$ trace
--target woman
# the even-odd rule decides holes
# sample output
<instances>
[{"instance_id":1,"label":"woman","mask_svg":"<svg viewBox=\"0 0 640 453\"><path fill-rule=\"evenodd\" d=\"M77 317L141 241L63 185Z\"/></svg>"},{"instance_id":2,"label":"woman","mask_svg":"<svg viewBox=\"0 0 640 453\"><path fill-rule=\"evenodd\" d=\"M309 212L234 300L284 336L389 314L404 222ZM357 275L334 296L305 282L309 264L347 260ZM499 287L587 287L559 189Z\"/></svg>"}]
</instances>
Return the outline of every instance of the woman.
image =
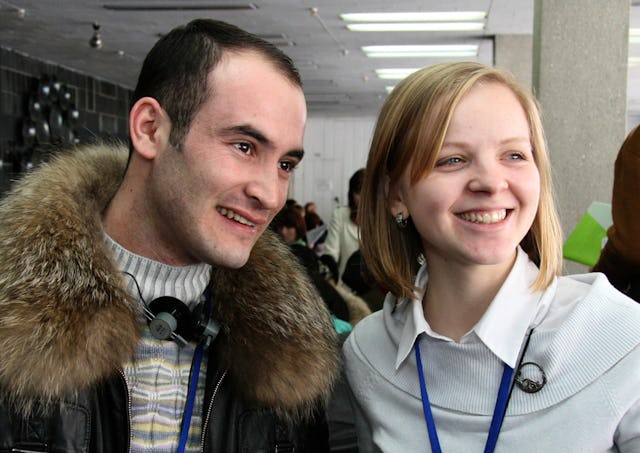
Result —
<instances>
[{"instance_id":1,"label":"woman","mask_svg":"<svg viewBox=\"0 0 640 453\"><path fill-rule=\"evenodd\" d=\"M549 161L539 114L534 99L506 73L475 63L446 63L419 70L398 85L384 104L374 134L361 196L360 221L364 256L371 272L381 285L390 289L383 308L358 324L345 344L346 372L354 397L361 451L507 452L640 451L640 307L612 287L601 273L561 278L561 232L553 200Z\"/></svg>"},{"instance_id":2,"label":"woman","mask_svg":"<svg viewBox=\"0 0 640 453\"><path fill-rule=\"evenodd\" d=\"M325 262L332 268L332 272L336 273L335 280L340 281L345 270L346 264L351 255L359 249L359 226L357 220L357 216L360 198L360 194L364 175L364 169L359 169L349 178L348 199L348 206L340 207L336 208L333 212L331 218L326 239L324 245L323 257ZM326 261L327 256L330 261Z\"/></svg>"}]
</instances>

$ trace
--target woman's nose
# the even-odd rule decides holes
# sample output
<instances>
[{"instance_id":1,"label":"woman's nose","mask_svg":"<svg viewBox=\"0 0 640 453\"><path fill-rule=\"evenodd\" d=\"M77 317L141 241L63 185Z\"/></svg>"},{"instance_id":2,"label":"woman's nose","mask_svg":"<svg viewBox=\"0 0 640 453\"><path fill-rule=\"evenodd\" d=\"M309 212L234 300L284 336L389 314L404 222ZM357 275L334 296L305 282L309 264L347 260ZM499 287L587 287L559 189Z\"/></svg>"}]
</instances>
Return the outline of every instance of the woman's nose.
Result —
<instances>
[{"instance_id":1,"label":"woman's nose","mask_svg":"<svg viewBox=\"0 0 640 453\"><path fill-rule=\"evenodd\" d=\"M508 188L509 184L506 176L498 164L488 163L487 162L474 164L468 186L469 190L475 192L483 192L494 193Z\"/></svg>"}]
</instances>

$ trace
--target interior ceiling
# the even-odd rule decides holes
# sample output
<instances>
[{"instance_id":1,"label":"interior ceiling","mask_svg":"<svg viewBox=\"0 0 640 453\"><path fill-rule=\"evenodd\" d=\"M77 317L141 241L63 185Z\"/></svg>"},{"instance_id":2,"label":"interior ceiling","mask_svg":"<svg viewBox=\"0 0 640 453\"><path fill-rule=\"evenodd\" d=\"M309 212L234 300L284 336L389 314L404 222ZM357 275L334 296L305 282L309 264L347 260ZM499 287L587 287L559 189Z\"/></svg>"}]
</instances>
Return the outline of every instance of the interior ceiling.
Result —
<instances>
[{"instance_id":1,"label":"interior ceiling","mask_svg":"<svg viewBox=\"0 0 640 453\"><path fill-rule=\"evenodd\" d=\"M142 60L155 41L170 29L197 17L209 17L229 22L272 41L293 58L302 75L310 111L352 115L375 115L386 95L385 87L394 83L377 78L374 70L383 67L419 67L442 61L434 59L374 59L365 57L361 49L363 45L476 43L480 45L476 60L488 64L493 62L493 36L500 34L533 34L533 0L224 0L0 0L0 45L130 88L134 86ZM357 12L405 12L410 11L483 11L487 13L486 25L483 31L455 32L389 32L385 33L353 32L348 30L338 14ZM628 93L630 114L640 116L640 65L630 70ZM93 23L99 23L103 47L98 50L88 46L93 32ZM633 6L631 25L640 28L640 6ZM633 56L640 57L640 45L629 46Z\"/></svg>"}]
</instances>

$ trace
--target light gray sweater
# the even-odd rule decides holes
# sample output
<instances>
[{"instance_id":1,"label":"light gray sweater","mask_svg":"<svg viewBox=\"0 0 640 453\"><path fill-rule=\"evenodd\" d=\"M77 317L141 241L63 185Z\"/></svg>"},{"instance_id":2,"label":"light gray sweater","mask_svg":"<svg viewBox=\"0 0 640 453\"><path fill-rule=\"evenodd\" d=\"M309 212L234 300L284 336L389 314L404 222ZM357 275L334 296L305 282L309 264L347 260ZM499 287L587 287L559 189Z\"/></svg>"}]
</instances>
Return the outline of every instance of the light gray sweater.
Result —
<instances>
[{"instance_id":1,"label":"light gray sweater","mask_svg":"<svg viewBox=\"0 0 640 453\"><path fill-rule=\"evenodd\" d=\"M551 304L532 334L526 357L544 367L549 382L538 393L530 394L514 388L495 452L581 452L640 452L640 306L616 291L601 273L561 278L544 293L541 299L551 298ZM410 313L409 304L400 304L392 311L396 301L393 296L388 296L383 309L360 322L345 343L346 373L353 393L361 451L408 452L429 452L430 448L422 405L415 357L412 352L397 368L395 364L399 341ZM429 352L422 357L433 415L443 452L483 452L502 372L502 362L480 340L461 343L447 342L422 334L421 349Z\"/></svg>"}]
</instances>

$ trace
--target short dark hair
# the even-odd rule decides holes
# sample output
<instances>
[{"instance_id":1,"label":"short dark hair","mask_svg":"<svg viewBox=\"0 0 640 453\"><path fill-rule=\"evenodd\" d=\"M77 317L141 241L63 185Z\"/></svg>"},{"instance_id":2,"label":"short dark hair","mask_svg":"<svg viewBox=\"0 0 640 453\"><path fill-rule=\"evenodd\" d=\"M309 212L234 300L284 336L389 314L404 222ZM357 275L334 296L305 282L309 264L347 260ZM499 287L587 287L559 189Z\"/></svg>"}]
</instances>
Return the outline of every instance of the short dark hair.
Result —
<instances>
[{"instance_id":1,"label":"short dark hair","mask_svg":"<svg viewBox=\"0 0 640 453\"><path fill-rule=\"evenodd\" d=\"M319 226L323 225L323 221L322 220L318 214L314 212L310 212L305 214L304 219L307 230L310 230Z\"/></svg>"},{"instance_id":2,"label":"short dark hair","mask_svg":"<svg viewBox=\"0 0 640 453\"><path fill-rule=\"evenodd\" d=\"M358 207L355 200L355 195L360 193L362 189L362 185L364 177L365 169L361 168L354 173L349 179L348 198L348 205L350 209L350 216L353 221L357 215Z\"/></svg>"},{"instance_id":3,"label":"short dark hair","mask_svg":"<svg viewBox=\"0 0 640 453\"><path fill-rule=\"evenodd\" d=\"M280 230L284 227L291 228L295 228L296 234L296 240L305 239L307 228L306 230L305 220L301 215L299 209L294 206L285 206L280 210L271 223L272 230L280 234Z\"/></svg>"},{"instance_id":4,"label":"short dark hair","mask_svg":"<svg viewBox=\"0 0 640 453\"><path fill-rule=\"evenodd\" d=\"M183 26L176 27L158 41L149 52L144 60L132 100L132 105L140 99L147 96L156 99L168 115L171 121L170 144L179 149L195 115L209 95L207 82L209 73L215 68L223 54L228 51L253 51L262 55L289 80L295 85L302 87L301 78L291 59L274 45L231 24L211 19L196 19Z\"/></svg>"}]
</instances>

